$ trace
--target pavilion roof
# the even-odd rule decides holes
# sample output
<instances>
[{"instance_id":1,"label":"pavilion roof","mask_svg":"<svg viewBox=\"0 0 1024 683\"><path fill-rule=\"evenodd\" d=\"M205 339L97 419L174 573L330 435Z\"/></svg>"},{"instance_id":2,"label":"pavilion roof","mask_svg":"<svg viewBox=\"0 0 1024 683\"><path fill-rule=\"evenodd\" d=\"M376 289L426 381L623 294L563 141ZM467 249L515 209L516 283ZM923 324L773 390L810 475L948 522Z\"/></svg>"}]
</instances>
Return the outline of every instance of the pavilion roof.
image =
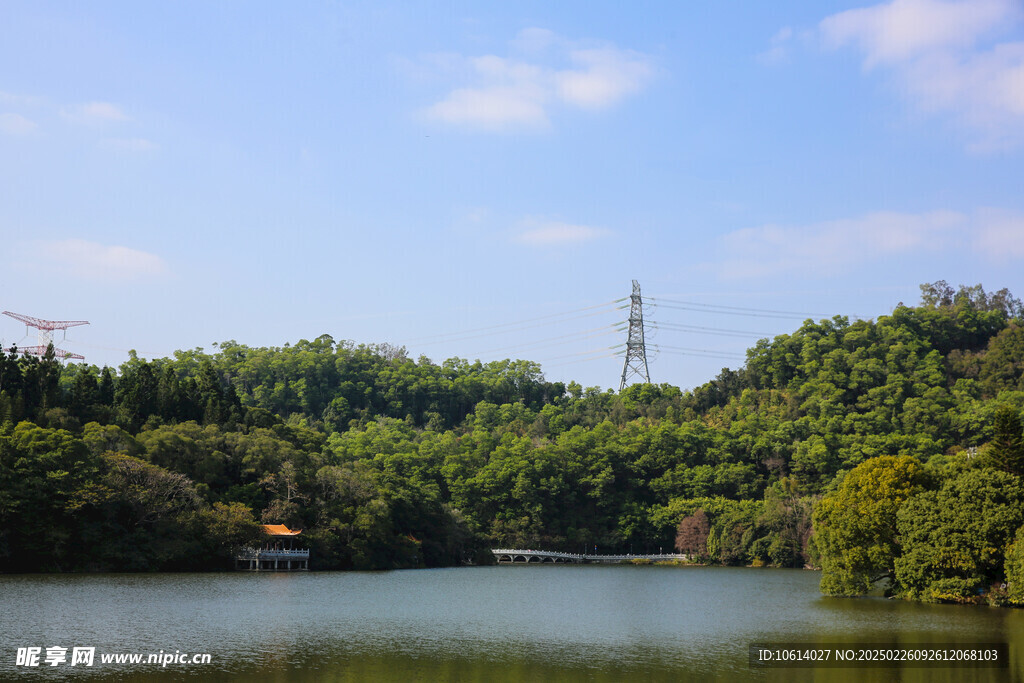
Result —
<instances>
[{"instance_id":1,"label":"pavilion roof","mask_svg":"<svg viewBox=\"0 0 1024 683\"><path fill-rule=\"evenodd\" d=\"M270 525L264 524L266 525L262 525L265 533L272 536L296 536L301 534L301 530L290 530L287 526L282 524Z\"/></svg>"}]
</instances>

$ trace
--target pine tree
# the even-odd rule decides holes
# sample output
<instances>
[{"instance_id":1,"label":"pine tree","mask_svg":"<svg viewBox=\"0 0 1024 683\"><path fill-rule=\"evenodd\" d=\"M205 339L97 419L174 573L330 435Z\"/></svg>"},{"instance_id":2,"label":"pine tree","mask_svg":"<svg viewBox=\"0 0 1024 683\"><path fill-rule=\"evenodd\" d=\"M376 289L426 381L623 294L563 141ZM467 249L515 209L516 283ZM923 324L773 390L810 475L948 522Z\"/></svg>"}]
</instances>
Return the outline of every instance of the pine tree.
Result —
<instances>
[{"instance_id":1,"label":"pine tree","mask_svg":"<svg viewBox=\"0 0 1024 683\"><path fill-rule=\"evenodd\" d=\"M1019 412L1011 406L1004 404L997 409L994 420L994 437L990 443L988 454L989 459L992 466L1015 475L1024 476L1024 433Z\"/></svg>"},{"instance_id":2,"label":"pine tree","mask_svg":"<svg viewBox=\"0 0 1024 683\"><path fill-rule=\"evenodd\" d=\"M115 388L115 384L112 371L108 366L104 366L101 373L99 384L99 393L98 400L101 405L112 406L114 401Z\"/></svg>"}]
</instances>

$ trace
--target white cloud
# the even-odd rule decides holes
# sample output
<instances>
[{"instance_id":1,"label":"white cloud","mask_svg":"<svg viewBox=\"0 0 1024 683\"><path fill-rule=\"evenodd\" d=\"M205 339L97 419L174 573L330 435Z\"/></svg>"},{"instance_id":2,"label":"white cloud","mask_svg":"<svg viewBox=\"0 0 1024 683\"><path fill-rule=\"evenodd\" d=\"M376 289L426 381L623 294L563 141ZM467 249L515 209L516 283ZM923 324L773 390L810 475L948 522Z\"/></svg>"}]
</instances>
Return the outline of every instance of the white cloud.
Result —
<instances>
[{"instance_id":1,"label":"white cloud","mask_svg":"<svg viewBox=\"0 0 1024 683\"><path fill-rule=\"evenodd\" d=\"M4 113L0 115L0 132L11 135L26 135L32 133L38 127L36 123L25 117L15 113Z\"/></svg>"},{"instance_id":2,"label":"white cloud","mask_svg":"<svg viewBox=\"0 0 1024 683\"><path fill-rule=\"evenodd\" d=\"M520 32L511 47L524 56L523 60L492 55L462 57L448 54L428 56L423 61L436 70L446 71L469 82L454 88L442 99L425 110L427 117L445 122L490 130L513 130L545 128L550 125L551 110L557 105L593 110L608 108L641 91L653 78L654 68L651 58L643 54L610 46L584 46L568 41L545 29L531 28ZM560 61L567 66L556 65L551 61Z\"/></svg>"},{"instance_id":3,"label":"white cloud","mask_svg":"<svg viewBox=\"0 0 1024 683\"><path fill-rule=\"evenodd\" d=\"M546 127L549 122L545 107L546 92L530 83L516 85L458 89L451 92L446 99L428 108L426 113L433 118L452 124L465 124L491 130L528 127Z\"/></svg>"},{"instance_id":4,"label":"white cloud","mask_svg":"<svg viewBox=\"0 0 1024 683\"><path fill-rule=\"evenodd\" d=\"M965 253L975 252L994 262L1024 257L1024 215L982 208L970 215L951 211L939 211L917 214L890 212L874 212L861 217L829 221L803 226L768 225L734 231L721 238L721 245L726 256L714 266L723 278L752 277L798 271L824 275L847 270L864 263L915 253L956 250Z\"/></svg>"},{"instance_id":5,"label":"white cloud","mask_svg":"<svg viewBox=\"0 0 1024 683\"><path fill-rule=\"evenodd\" d=\"M123 246L106 245L79 239L69 239L56 241L43 242L40 246L40 255L55 266L59 266L84 279L106 281L124 281L164 275L169 272L166 263L157 255Z\"/></svg>"},{"instance_id":6,"label":"white cloud","mask_svg":"<svg viewBox=\"0 0 1024 683\"><path fill-rule=\"evenodd\" d=\"M594 109L607 107L642 89L649 81L653 74L653 68L648 58L638 53L610 48L598 49L573 50L569 56L576 68L555 72L556 91L559 97L567 103L581 107Z\"/></svg>"},{"instance_id":7,"label":"white cloud","mask_svg":"<svg viewBox=\"0 0 1024 683\"><path fill-rule=\"evenodd\" d=\"M787 26L779 30L771 39L770 43L771 47L767 50L757 55L757 59L761 64L772 65L783 63L789 59L789 47L793 37L793 32L792 28Z\"/></svg>"},{"instance_id":8,"label":"white cloud","mask_svg":"<svg viewBox=\"0 0 1024 683\"><path fill-rule=\"evenodd\" d=\"M516 242L530 246L541 247L575 245L592 241L612 234L607 229L583 225L578 225L555 221L540 221L532 219L524 222L519 233L513 238Z\"/></svg>"},{"instance_id":9,"label":"white cloud","mask_svg":"<svg viewBox=\"0 0 1024 683\"><path fill-rule=\"evenodd\" d=\"M971 146L981 149L1012 146L1024 143L1024 42L986 43L986 39L1019 23L1024 17L1020 4L1011 0L964 0L957 2L938 0L894 0L889 3L847 11L825 18L819 25L819 33L825 44L834 49L853 45L863 53L865 70L884 68L895 77L900 90L925 111L949 114L978 137Z\"/></svg>"},{"instance_id":10,"label":"white cloud","mask_svg":"<svg viewBox=\"0 0 1024 683\"><path fill-rule=\"evenodd\" d=\"M826 18L820 24L822 35L828 44L834 47L857 43L866 54L865 65L869 67L881 64L896 63L937 50L970 47L987 32L999 27L1018 12L1012 0L972 0L953 2L938 0L894 0L885 4L845 11Z\"/></svg>"},{"instance_id":11,"label":"white cloud","mask_svg":"<svg viewBox=\"0 0 1024 683\"><path fill-rule=\"evenodd\" d=\"M113 149L124 151L143 153L157 150L159 147L156 143L144 138L108 138L101 141L100 145Z\"/></svg>"},{"instance_id":12,"label":"white cloud","mask_svg":"<svg viewBox=\"0 0 1024 683\"><path fill-rule=\"evenodd\" d=\"M120 107L114 104L106 102L90 102L62 108L61 115L65 118L76 123L91 124L121 122L131 120Z\"/></svg>"}]
</instances>

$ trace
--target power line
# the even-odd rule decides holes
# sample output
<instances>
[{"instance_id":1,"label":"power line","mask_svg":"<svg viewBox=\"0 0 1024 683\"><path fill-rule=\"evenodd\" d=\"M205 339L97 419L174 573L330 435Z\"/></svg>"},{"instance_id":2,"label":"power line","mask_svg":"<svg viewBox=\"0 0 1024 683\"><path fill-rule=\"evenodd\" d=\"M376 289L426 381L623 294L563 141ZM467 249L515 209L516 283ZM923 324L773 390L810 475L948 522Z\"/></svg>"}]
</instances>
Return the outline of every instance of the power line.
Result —
<instances>
[{"instance_id":1,"label":"power line","mask_svg":"<svg viewBox=\"0 0 1024 683\"><path fill-rule=\"evenodd\" d=\"M624 302L628 297L625 297L599 304L546 315L542 316L477 328L452 332L442 333L407 339L406 342L418 342L424 340L445 337L459 336L501 328L512 327L541 320L556 318L572 314L595 309L603 308Z\"/></svg>"},{"instance_id":2,"label":"power line","mask_svg":"<svg viewBox=\"0 0 1024 683\"><path fill-rule=\"evenodd\" d=\"M721 328L698 326L693 326L656 321L652 321L648 324L655 328L669 331L692 332L700 334L708 334L724 336L730 336L746 338L757 337L771 337L776 335L771 333L742 330L736 330Z\"/></svg>"},{"instance_id":3,"label":"power line","mask_svg":"<svg viewBox=\"0 0 1024 683\"><path fill-rule=\"evenodd\" d=\"M801 314L788 315L765 313L760 313L725 310L711 310L701 307L695 307L670 304L655 304L659 308L681 310L706 313L713 313L729 315L794 320L802 320L806 318Z\"/></svg>"},{"instance_id":4,"label":"power line","mask_svg":"<svg viewBox=\"0 0 1024 683\"><path fill-rule=\"evenodd\" d=\"M613 353L609 354L608 352L615 347L599 347L590 350L557 356L537 361L541 363L566 358L570 358L598 353L603 353L612 356L621 355L617 353Z\"/></svg>"},{"instance_id":5,"label":"power line","mask_svg":"<svg viewBox=\"0 0 1024 683\"><path fill-rule=\"evenodd\" d=\"M783 315L806 316L823 316L830 317L832 314L789 311L744 307L710 304L662 298L648 297L649 300L656 302L663 301L669 303L706 308L725 309L729 310L779 314Z\"/></svg>"},{"instance_id":6,"label":"power line","mask_svg":"<svg viewBox=\"0 0 1024 683\"><path fill-rule=\"evenodd\" d=\"M524 325L508 329L496 330L477 334L473 334L417 344L417 346L428 346L480 338L503 334L541 327L551 324L550 322L546 322L529 325ZM612 312L609 310L601 310L593 312L564 318L558 323L592 317L598 315L602 315ZM491 328L480 328L483 329L493 329Z\"/></svg>"},{"instance_id":7,"label":"power line","mask_svg":"<svg viewBox=\"0 0 1024 683\"><path fill-rule=\"evenodd\" d=\"M621 354L611 354L609 353L586 358L547 365L546 364L545 369L560 367L598 360L604 360L612 358L621 358Z\"/></svg>"},{"instance_id":8,"label":"power line","mask_svg":"<svg viewBox=\"0 0 1024 683\"><path fill-rule=\"evenodd\" d=\"M668 346L664 344L650 344L658 350L675 351L681 351L687 353L693 353L717 355L722 357L739 358L745 358L744 354L732 353L715 349L705 348L691 348L688 346Z\"/></svg>"},{"instance_id":9,"label":"power line","mask_svg":"<svg viewBox=\"0 0 1024 683\"><path fill-rule=\"evenodd\" d=\"M618 324L613 324L582 331L577 333L573 333L539 340L532 342L508 346L474 353L468 355L475 356L480 356L486 354L507 351L514 351L530 347L535 347L544 348L608 335L619 332ZM545 342L556 342L549 344L545 344ZM569 341L555 341L567 339Z\"/></svg>"},{"instance_id":10,"label":"power line","mask_svg":"<svg viewBox=\"0 0 1024 683\"><path fill-rule=\"evenodd\" d=\"M658 354L664 354L672 356L683 356L693 358L702 358L728 361L735 363L740 361L741 359L733 356L706 354L702 354L686 352L666 351L658 351Z\"/></svg>"},{"instance_id":11,"label":"power line","mask_svg":"<svg viewBox=\"0 0 1024 683\"><path fill-rule=\"evenodd\" d=\"M658 354L663 353L672 356L683 356L691 358L702 358L710 360L715 360L724 361L730 364L730 365L738 363L740 359L733 357L722 355L698 354L684 352L666 351L662 351Z\"/></svg>"}]
</instances>

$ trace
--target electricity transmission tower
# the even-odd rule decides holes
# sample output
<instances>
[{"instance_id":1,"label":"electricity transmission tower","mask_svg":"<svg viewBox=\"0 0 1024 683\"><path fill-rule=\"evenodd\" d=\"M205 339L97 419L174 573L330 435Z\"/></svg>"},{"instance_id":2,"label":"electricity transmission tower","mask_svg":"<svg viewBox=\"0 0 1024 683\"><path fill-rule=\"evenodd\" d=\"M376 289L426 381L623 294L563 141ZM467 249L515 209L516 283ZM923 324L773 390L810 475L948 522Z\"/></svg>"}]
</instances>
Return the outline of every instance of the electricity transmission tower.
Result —
<instances>
[{"instance_id":1,"label":"electricity transmission tower","mask_svg":"<svg viewBox=\"0 0 1024 683\"><path fill-rule=\"evenodd\" d=\"M66 339L66 330L71 327L90 324L86 321L59 321L45 320L4 310L2 314L25 323L27 332L28 327L38 328L38 345L19 348L17 352L29 355L42 356L46 353L48 346L54 343L53 334L56 329L64 331ZM84 356L54 347L54 354L56 358L63 360L73 359L84 360Z\"/></svg>"},{"instance_id":2,"label":"electricity transmission tower","mask_svg":"<svg viewBox=\"0 0 1024 683\"><path fill-rule=\"evenodd\" d=\"M623 391L629 378L636 376L640 377L646 383L650 383L644 338L643 305L639 282L633 279L627 345L619 393Z\"/></svg>"}]
</instances>

